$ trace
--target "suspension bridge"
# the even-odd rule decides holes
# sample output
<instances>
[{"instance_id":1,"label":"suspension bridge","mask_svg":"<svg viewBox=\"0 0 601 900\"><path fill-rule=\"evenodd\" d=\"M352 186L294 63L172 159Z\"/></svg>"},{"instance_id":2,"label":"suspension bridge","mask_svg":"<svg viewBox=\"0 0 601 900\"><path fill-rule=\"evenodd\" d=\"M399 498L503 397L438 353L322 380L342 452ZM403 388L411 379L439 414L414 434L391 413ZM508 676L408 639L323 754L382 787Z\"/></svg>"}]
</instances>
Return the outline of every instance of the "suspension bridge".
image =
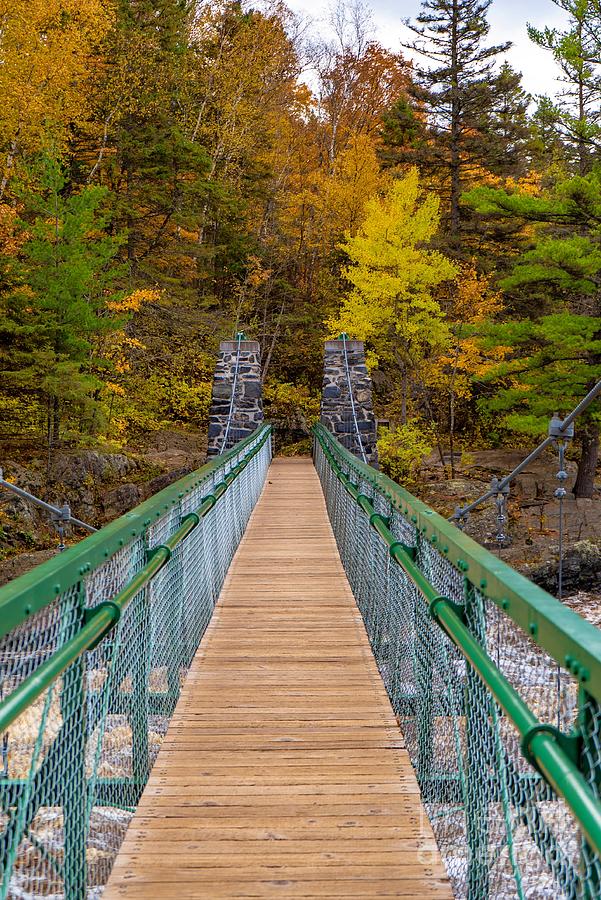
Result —
<instances>
[{"instance_id":1,"label":"suspension bridge","mask_svg":"<svg viewBox=\"0 0 601 900\"><path fill-rule=\"evenodd\" d=\"M221 451L206 465L0 590L0 629L2 776L0 780L1 898L99 898L338 897L595 898L601 896L601 632L369 464L370 444L361 417L367 401L348 403L348 421L313 427L313 458L272 459L272 428L266 423L249 432L249 416L233 428L236 390L245 391L240 337L234 347L233 389L224 402ZM341 375L352 397L352 350L344 340Z\"/></svg>"}]
</instances>

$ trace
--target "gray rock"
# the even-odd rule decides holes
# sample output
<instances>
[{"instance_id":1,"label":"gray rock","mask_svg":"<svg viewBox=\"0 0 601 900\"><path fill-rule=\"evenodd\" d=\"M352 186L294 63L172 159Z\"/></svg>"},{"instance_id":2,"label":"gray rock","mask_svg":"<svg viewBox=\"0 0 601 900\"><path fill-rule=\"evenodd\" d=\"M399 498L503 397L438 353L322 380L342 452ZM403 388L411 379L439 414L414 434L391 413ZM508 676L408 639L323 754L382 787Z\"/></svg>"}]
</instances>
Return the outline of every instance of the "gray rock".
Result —
<instances>
[{"instance_id":1,"label":"gray rock","mask_svg":"<svg viewBox=\"0 0 601 900\"><path fill-rule=\"evenodd\" d=\"M213 400L224 399L230 399L232 392L232 386L230 383L217 381L213 386Z\"/></svg>"},{"instance_id":2,"label":"gray rock","mask_svg":"<svg viewBox=\"0 0 601 900\"><path fill-rule=\"evenodd\" d=\"M564 595L583 589L595 592L601 591L601 546L591 541L578 541L564 553L562 584ZM525 571L529 578L552 594L556 594L558 586L559 563L557 557L539 566L530 567Z\"/></svg>"},{"instance_id":3,"label":"gray rock","mask_svg":"<svg viewBox=\"0 0 601 900\"><path fill-rule=\"evenodd\" d=\"M136 463L123 454L102 454L96 451L86 451L75 453L59 453L51 461L49 474L51 482L59 482L67 487L76 487L86 480L99 481L104 481L121 478L137 468Z\"/></svg>"},{"instance_id":4,"label":"gray rock","mask_svg":"<svg viewBox=\"0 0 601 900\"><path fill-rule=\"evenodd\" d=\"M135 484L131 483L125 483L112 490L107 492L102 501L103 511L108 518L115 518L130 510L139 503L141 499L141 495L139 487Z\"/></svg>"},{"instance_id":5,"label":"gray rock","mask_svg":"<svg viewBox=\"0 0 601 900\"><path fill-rule=\"evenodd\" d=\"M262 390L260 381L247 381L244 385L244 397L249 399L256 400L260 399L262 395Z\"/></svg>"}]
</instances>

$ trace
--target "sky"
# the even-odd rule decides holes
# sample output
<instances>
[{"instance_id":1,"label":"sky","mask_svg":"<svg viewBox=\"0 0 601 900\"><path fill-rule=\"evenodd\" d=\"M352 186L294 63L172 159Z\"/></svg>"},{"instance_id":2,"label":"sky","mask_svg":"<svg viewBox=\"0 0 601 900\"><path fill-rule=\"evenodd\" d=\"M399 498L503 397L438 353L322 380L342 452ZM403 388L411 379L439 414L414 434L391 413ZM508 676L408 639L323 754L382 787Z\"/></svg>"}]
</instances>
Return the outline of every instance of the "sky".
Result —
<instances>
[{"instance_id":1,"label":"sky","mask_svg":"<svg viewBox=\"0 0 601 900\"><path fill-rule=\"evenodd\" d=\"M527 23L540 27L549 26L554 27L563 25L565 14L550 0L494 0L488 16L491 24L490 43L500 43L510 40L514 44L505 56L512 66L523 74L523 83L526 90L533 95L556 93L559 87L556 80L556 67L550 54L537 47L529 40L526 29ZM403 18L413 18L420 10L420 0L368 0L368 5L372 7L376 38L390 50L400 50L403 41L409 41L412 35L402 24ZM296 12L311 18L320 31L328 30L326 26L328 4L327 0L288 0L289 6Z\"/></svg>"}]
</instances>

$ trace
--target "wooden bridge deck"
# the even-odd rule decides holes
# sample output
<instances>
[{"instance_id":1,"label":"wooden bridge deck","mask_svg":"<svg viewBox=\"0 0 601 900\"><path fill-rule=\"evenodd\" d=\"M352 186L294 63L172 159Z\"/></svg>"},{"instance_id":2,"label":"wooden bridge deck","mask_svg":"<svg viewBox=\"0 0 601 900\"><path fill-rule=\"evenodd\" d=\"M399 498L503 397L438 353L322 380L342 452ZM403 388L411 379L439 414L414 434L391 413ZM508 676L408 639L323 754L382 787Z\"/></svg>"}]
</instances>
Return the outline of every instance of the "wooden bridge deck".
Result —
<instances>
[{"instance_id":1,"label":"wooden bridge deck","mask_svg":"<svg viewBox=\"0 0 601 900\"><path fill-rule=\"evenodd\" d=\"M229 573L211 623L195 659L161 751L117 859L103 900L122 898L321 897L379 897L448 898L452 896L427 818L423 815L416 781L335 546L317 476L309 460L277 460L272 465L267 483Z\"/></svg>"}]
</instances>

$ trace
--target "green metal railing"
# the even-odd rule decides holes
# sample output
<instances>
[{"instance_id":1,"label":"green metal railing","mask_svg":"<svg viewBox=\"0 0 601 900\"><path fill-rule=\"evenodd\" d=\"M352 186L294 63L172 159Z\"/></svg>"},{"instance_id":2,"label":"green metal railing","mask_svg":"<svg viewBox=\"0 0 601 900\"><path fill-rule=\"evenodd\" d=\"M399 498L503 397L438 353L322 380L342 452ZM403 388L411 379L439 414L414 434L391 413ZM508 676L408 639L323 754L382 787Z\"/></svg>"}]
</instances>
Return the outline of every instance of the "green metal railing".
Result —
<instances>
[{"instance_id":1,"label":"green metal railing","mask_svg":"<svg viewBox=\"0 0 601 900\"><path fill-rule=\"evenodd\" d=\"M178 698L183 680L207 625L230 562L260 492L271 456L271 427L265 425L235 447L73 547L0 590L0 885L0 897L62 896L74 900L96 895L106 880L126 828L145 785Z\"/></svg>"},{"instance_id":2,"label":"green metal railing","mask_svg":"<svg viewBox=\"0 0 601 900\"><path fill-rule=\"evenodd\" d=\"M343 562L367 629L378 664L406 740L426 807L456 895L471 898L526 897L601 897L601 709L601 632L508 566L387 477L360 462L320 425L314 427L316 462Z\"/></svg>"}]
</instances>

